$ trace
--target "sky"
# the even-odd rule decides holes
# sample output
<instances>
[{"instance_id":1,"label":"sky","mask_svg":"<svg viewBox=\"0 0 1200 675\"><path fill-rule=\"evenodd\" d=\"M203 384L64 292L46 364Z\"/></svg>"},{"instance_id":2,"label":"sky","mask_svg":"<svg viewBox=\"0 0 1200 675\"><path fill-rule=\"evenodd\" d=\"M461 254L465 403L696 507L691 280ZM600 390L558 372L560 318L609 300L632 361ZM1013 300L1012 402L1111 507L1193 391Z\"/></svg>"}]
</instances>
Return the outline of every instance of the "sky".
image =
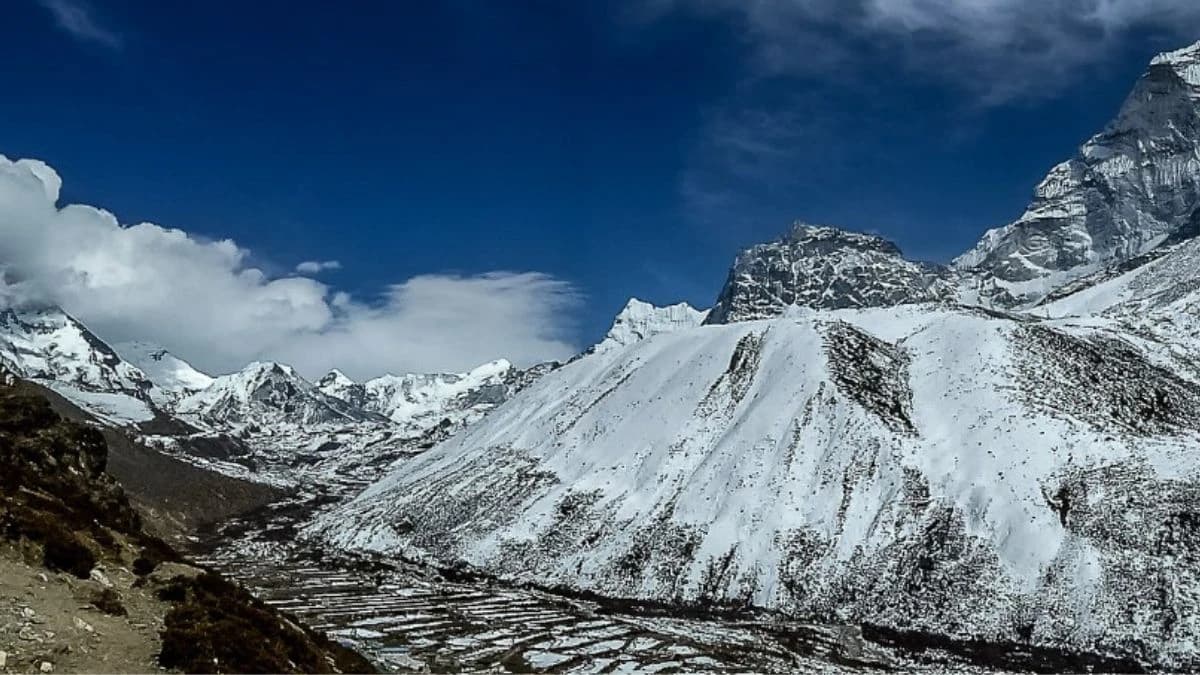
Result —
<instances>
[{"instance_id":1,"label":"sky","mask_svg":"<svg viewBox=\"0 0 1200 675\"><path fill-rule=\"evenodd\" d=\"M777 237L796 219L878 233L897 242L910 257L945 262L972 245L984 230L1018 218L1041 176L1109 120L1154 53L1200 40L1200 4L1189 0L701 0L354 2L167 3L129 0L16 0L3 4L0 115L0 258L6 302L56 301L110 342L141 340L158 343L211 372L228 372L253 359L287 360L314 378L335 365L358 379L390 372L462 370L501 356L522 365L569 356L599 339L627 299L710 306L738 249Z\"/></svg>"}]
</instances>

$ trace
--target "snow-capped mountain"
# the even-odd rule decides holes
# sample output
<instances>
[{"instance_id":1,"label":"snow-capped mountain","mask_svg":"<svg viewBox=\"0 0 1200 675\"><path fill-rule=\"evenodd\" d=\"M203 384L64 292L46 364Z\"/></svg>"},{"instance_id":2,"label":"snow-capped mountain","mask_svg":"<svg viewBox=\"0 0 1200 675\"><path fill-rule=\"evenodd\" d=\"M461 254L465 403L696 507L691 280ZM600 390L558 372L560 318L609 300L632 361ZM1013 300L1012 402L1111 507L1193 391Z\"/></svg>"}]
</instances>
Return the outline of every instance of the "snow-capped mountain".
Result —
<instances>
[{"instance_id":1,"label":"snow-capped mountain","mask_svg":"<svg viewBox=\"0 0 1200 675\"><path fill-rule=\"evenodd\" d=\"M506 579L665 602L767 607L796 616L1117 651L1162 664L1193 665L1199 623L1200 576L1193 561L1200 553L1189 514L1200 508L1200 385L1160 366L1120 333L1075 322L914 305L701 327L651 337L622 350L592 354L544 377L504 408L411 462L311 528L309 534L343 547L430 560L448 566L464 562Z\"/></svg>"},{"instance_id":2,"label":"snow-capped mountain","mask_svg":"<svg viewBox=\"0 0 1200 675\"><path fill-rule=\"evenodd\" d=\"M612 325L602 341L593 347L596 352L627 346L640 340L660 334L702 325L709 312L695 309L686 303L679 303L663 307L658 307L632 297L614 320Z\"/></svg>"},{"instance_id":3,"label":"snow-capped mountain","mask_svg":"<svg viewBox=\"0 0 1200 675\"><path fill-rule=\"evenodd\" d=\"M19 376L45 385L76 404L92 411L98 418L118 426L136 425L156 418L151 399L155 396L154 385L144 373L118 356L116 352L75 319L57 307L0 309L0 362Z\"/></svg>"},{"instance_id":4,"label":"snow-capped mountain","mask_svg":"<svg viewBox=\"0 0 1200 675\"><path fill-rule=\"evenodd\" d=\"M209 387L181 399L174 410L180 416L206 426L215 427L250 425L258 426L291 425L351 424L372 419L373 415L325 393L299 375L292 367L272 362L254 362L237 373L216 377Z\"/></svg>"},{"instance_id":5,"label":"snow-capped mountain","mask_svg":"<svg viewBox=\"0 0 1200 675\"><path fill-rule=\"evenodd\" d=\"M1190 222L1200 205L1200 43L1156 57L1124 103L1116 119L1107 128L1084 143L1075 157L1054 167L1036 189L1034 201L1015 223L987 232L979 243L955 261L957 268L977 272L977 290L982 299L1004 306L1031 304L1062 284L1147 252Z\"/></svg>"},{"instance_id":6,"label":"snow-capped mountain","mask_svg":"<svg viewBox=\"0 0 1200 675\"><path fill-rule=\"evenodd\" d=\"M0 311L0 357L20 376L30 379L51 381L88 391L119 392L146 399L153 385L143 372L121 359L116 352L75 319L57 307L27 309L7 309Z\"/></svg>"},{"instance_id":7,"label":"snow-capped mountain","mask_svg":"<svg viewBox=\"0 0 1200 675\"><path fill-rule=\"evenodd\" d=\"M145 342L129 342L115 345L115 350L123 360L139 369L155 385L151 391L156 403L163 405L169 405L179 398L204 390L213 384L213 377L196 369L189 363L177 357L162 347Z\"/></svg>"},{"instance_id":8,"label":"snow-capped mountain","mask_svg":"<svg viewBox=\"0 0 1200 675\"><path fill-rule=\"evenodd\" d=\"M957 295L948 270L938 266L906 260L894 244L877 236L797 222L788 235L774 242L754 246L738 255L717 301L707 317L707 322L717 324L779 316L792 306L826 309L881 306L949 300Z\"/></svg>"},{"instance_id":9,"label":"snow-capped mountain","mask_svg":"<svg viewBox=\"0 0 1200 675\"><path fill-rule=\"evenodd\" d=\"M511 401L310 525L305 536L340 547L476 569L513 581L666 603L768 608L790 616L1117 654L1156 668L1200 669L1200 454L1200 261L1196 87L1200 85L1199 45L1158 57L1112 124L1043 182L1029 211L1013 225L990 232L951 269L911 262L879 237L799 224L788 236L740 254L704 327L681 326L590 353L543 377Z\"/></svg>"},{"instance_id":10,"label":"snow-capped mountain","mask_svg":"<svg viewBox=\"0 0 1200 675\"><path fill-rule=\"evenodd\" d=\"M507 360L496 360L482 365L466 373L452 374L424 374L386 375L363 383L364 398L363 407L381 414L399 423L421 427L438 422L452 408L463 412L477 408L488 409L504 401L509 394L507 383L516 370Z\"/></svg>"}]
</instances>

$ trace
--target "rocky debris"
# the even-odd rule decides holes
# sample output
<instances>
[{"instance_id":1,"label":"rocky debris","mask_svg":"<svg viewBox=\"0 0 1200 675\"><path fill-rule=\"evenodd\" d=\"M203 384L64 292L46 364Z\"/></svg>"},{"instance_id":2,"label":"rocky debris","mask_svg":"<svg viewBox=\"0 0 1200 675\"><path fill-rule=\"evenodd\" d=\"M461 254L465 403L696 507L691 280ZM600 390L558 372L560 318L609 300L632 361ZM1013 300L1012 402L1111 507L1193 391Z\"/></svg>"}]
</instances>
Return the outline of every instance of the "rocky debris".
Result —
<instances>
[{"instance_id":1,"label":"rocky debris","mask_svg":"<svg viewBox=\"0 0 1200 675\"><path fill-rule=\"evenodd\" d=\"M833 309L890 306L903 304L950 301L957 297L952 274L947 269L934 265L906 260L894 244L876 236L798 222L788 235L774 242L754 246L738 255L717 301L705 321L711 325L777 317L792 307Z\"/></svg>"},{"instance_id":2,"label":"rocky debris","mask_svg":"<svg viewBox=\"0 0 1200 675\"><path fill-rule=\"evenodd\" d=\"M1023 375L1019 378L1021 398L1028 406L1086 421L1098 431L1110 433L1123 432L1146 436L1200 432L1200 385L1180 378L1176 373L1149 362L1145 356L1130 344L1115 338L1098 335L1083 337L1039 325L1022 326L1012 345L1013 354Z\"/></svg>"},{"instance_id":3,"label":"rocky debris","mask_svg":"<svg viewBox=\"0 0 1200 675\"><path fill-rule=\"evenodd\" d=\"M910 358L902 347L885 342L845 322L835 322L827 328L825 346L833 379L839 390L876 415L895 432L917 433L912 420L912 392L908 383L908 365Z\"/></svg>"}]
</instances>

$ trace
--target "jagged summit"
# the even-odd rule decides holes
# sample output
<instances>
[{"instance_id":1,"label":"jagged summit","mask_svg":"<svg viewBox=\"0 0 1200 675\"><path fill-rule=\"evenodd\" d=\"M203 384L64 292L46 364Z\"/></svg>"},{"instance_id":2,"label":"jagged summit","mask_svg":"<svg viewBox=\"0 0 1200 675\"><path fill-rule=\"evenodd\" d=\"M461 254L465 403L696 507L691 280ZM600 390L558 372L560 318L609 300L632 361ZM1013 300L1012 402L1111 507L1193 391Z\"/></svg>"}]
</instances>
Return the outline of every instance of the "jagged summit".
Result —
<instances>
[{"instance_id":1,"label":"jagged summit","mask_svg":"<svg viewBox=\"0 0 1200 675\"><path fill-rule=\"evenodd\" d=\"M956 295L949 272L940 266L906 260L897 245L878 236L797 222L785 236L773 242L751 247L738 255L716 304L706 319L707 324L720 324L778 316L793 306L826 309L884 306L950 300Z\"/></svg>"},{"instance_id":2,"label":"jagged summit","mask_svg":"<svg viewBox=\"0 0 1200 675\"><path fill-rule=\"evenodd\" d=\"M1012 224L988 231L974 248L954 261L954 265L975 275L975 287L982 302L1006 306L1032 305L1059 286L1153 250L1192 219L1200 202L1200 42L1185 48L1157 56L1126 99L1113 122L1081 146L1075 157L1052 168L1035 190L1035 197L1023 215Z\"/></svg>"},{"instance_id":3,"label":"jagged summit","mask_svg":"<svg viewBox=\"0 0 1200 675\"><path fill-rule=\"evenodd\" d=\"M1173 68L1185 79L1194 84L1200 84L1200 70L1196 69L1200 66L1200 40L1188 46L1175 50L1164 52L1157 55L1151 60L1151 66L1165 65Z\"/></svg>"},{"instance_id":4,"label":"jagged summit","mask_svg":"<svg viewBox=\"0 0 1200 675\"><path fill-rule=\"evenodd\" d=\"M320 386L350 386L358 383L349 377L339 369L334 368L316 383Z\"/></svg>"},{"instance_id":5,"label":"jagged summit","mask_svg":"<svg viewBox=\"0 0 1200 675\"><path fill-rule=\"evenodd\" d=\"M209 387L182 399L176 408L177 412L198 422L210 425L279 423L308 425L340 422L349 423L366 421L374 417L339 398L328 395L303 378L290 366L268 361L258 361L250 364L240 371L216 378Z\"/></svg>"},{"instance_id":6,"label":"jagged summit","mask_svg":"<svg viewBox=\"0 0 1200 675\"><path fill-rule=\"evenodd\" d=\"M625 346L654 335L697 326L702 324L709 311L697 310L685 302L659 307L632 297L615 319L604 339L594 347L592 351L601 351Z\"/></svg>"},{"instance_id":7,"label":"jagged summit","mask_svg":"<svg viewBox=\"0 0 1200 675\"><path fill-rule=\"evenodd\" d=\"M903 255L899 247L892 242L878 235L848 230L825 225L815 225L802 221L795 221L784 239L793 242L813 254L824 253L831 253L848 248L863 251L872 251L899 257Z\"/></svg>"}]
</instances>

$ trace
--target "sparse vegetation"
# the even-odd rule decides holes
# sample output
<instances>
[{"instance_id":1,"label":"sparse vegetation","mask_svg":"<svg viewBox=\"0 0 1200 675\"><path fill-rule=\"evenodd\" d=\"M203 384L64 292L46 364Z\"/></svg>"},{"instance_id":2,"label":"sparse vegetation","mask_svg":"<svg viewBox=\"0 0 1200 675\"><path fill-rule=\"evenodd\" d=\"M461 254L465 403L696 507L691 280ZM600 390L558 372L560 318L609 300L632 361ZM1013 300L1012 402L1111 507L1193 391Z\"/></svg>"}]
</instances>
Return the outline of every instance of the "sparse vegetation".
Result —
<instances>
[{"instance_id":1,"label":"sparse vegetation","mask_svg":"<svg viewBox=\"0 0 1200 675\"><path fill-rule=\"evenodd\" d=\"M290 618L271 609L245 591L214 574L209 573L193 578L178 577L160 591L160 598L176 602L175 607L166 615L161 665L191 673L276 672L326 673L335 672L375 672L371 664L357 654L301 626Z\"/></svg>"},{"instance_id":2,"label":"sparse vegetation","mask_svg":"<svg viewBox=\"0 0 1200 675\"><path fill-rule=\"evenodd\" d=\"M105 588L95 594L90 603L90 604L106 614L114 616L126 616L128 613L117 592L109 588Z\"/></svg>"},{"instance_id":3,"label":"sparse vegetation","mask_svg":"<svg viewBox=\"0 0 1200 675\"><path fill-rule=\"evenodd\" d=\"M46 568L87 579L100 562L121 564L133 557L132 568L141 585L163 562L180 562L181 556L165 542L147 533L120 485L105 472L108 448L103 435L93 428L61 419L44 398L21 393L12 387L0 386L0 540L8 540L32 563L37 555ZM165 667L192 672L374 672L370 663L354 652L296 623L217 575L208 572L194 579L177 577L158 592L159 599L174 603L165 618L160 663ZM110 616L128 616L128 611L118 590L104 587L87 600L92 606Z\"/></svg>"}]
</instances>

